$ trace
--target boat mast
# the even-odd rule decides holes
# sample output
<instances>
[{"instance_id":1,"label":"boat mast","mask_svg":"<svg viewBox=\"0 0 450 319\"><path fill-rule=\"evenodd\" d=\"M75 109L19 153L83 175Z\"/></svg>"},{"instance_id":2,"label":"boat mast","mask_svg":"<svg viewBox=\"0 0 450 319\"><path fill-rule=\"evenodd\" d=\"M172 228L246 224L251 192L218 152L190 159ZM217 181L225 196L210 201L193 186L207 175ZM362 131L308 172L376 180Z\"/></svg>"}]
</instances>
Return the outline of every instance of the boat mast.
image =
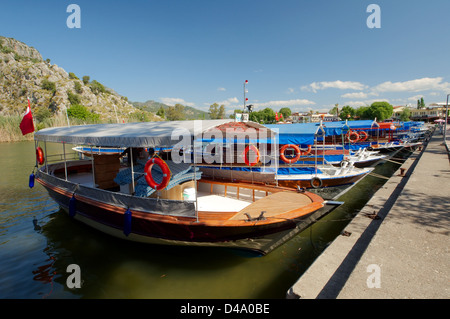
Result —
<instances>
[{"instance_id":1,"label":"boat mast","mask_svg":"<svg viewBox=\"0 0 450 319\"><path fill-rule=\"evenodd\" d=\"M245 112L246 108L246 100L247 102L246 93L246 84L248 84L248 80L245 80L244 84L243 85L244 91L243 89L244 93L243 91L244 95L244 107L243 111Z\"/></svg>"}]
</instances>

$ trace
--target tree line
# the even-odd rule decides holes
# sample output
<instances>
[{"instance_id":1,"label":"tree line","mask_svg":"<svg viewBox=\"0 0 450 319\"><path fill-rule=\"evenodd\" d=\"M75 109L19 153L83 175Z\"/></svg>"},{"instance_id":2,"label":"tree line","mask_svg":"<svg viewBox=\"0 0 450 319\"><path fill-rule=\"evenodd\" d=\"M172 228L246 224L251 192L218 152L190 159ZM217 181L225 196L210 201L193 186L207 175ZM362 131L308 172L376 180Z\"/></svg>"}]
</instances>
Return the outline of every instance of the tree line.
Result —
<instances>
[{"instance_id":1,"label":"tree line","mask_svg":"<svg viewBox=\"0 0 450 319\"><path fill-rule=\"evenodd\" d=\"M358 119L365 120L372 120L383 121L392 117L393 113L393 106L387 102L382 101L373 103L369 106L362 106L355 108L347 105L339 109L337 105L328 112L331 114L336 115L342 120L354 120ZM292 112L289 107L284 107L275 112L270 106L262 110L249 112L249 119L251 121L266 124L275 123L279 120L286 120L291 116ZM163 119L171 121L186 119L185 106L181 104L175 104L174 106L170 106L166 109L161 106L156 115L160 116ZM225 105L220 105L216 103L210 105L207 117L213 119L226 119L226 112ZM235 109L232 114L227 117L234 119L237 113L241 113L248 112L247 110L239 109ZM409 119L409 110L405 110L403 118L405 121ZM203 115L201 119L205 119L205 115ZM308 113L313 114L313 110Z\"/></svg>"},{"instance_id":2,"label":"tree line","mask_svg":"<svg viewBox=\"0 0 450 319\"><path fill-rule=\"evenodd\" d=\"M333 115L337 115L341 120L352 120L356 119L365 120L372 120L383 121L392 117L393 113L393 106L387 102L383 101L378 102L374 102L369 106L362 106L355 108L347 105L342 107L340 110L337 105L328 112Z\"/></svg>"}]
</instances>

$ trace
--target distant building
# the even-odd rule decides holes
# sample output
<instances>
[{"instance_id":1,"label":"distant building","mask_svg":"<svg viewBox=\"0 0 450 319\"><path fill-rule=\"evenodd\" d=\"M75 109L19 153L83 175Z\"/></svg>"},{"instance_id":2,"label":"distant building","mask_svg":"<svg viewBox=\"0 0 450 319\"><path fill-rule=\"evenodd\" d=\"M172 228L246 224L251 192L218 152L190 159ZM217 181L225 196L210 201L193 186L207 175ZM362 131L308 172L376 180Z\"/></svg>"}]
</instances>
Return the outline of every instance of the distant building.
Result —
<instances>
[{"instance_id":1,"label":"distant building","mask_svg":"<svg viewBox=\"0 0 450 319\"><path fill-rule=\"evenodd\" d=\"M392 119L395 120L399 120L400 118L401 113L406 109L410 109L411 111L411 108L406 106L394 106L393 108L393 112Z\"/></svg>"},{"instance_id":2,"label":"distant building","mask_svg":"<svg viewBox=\"0 0 450 319\"><path fill-rule=\"evenodd\" d=\"M320 122L321 119L325 122L337 121L341 120L336 116L328 113L314 113L312 114L308 112L306 113L302 113L296 112L291 114L290 119L293 123L301 123Z\"/></svg>"},{"instance_id":3,"label":"distant building","mask_svg":"<svg viewBox=\"0 0 450 319\"><path fill-rule=\"evenodd\" d=\"M410 119L415 121L419 121L432 122L435 120L440 119L444 119L445 117L445 113L446 107L441 105L439 104L441 103L433 103L435 104L430 104L429 107L420 109L413 109L415 108L410 109L411 112Z\"/></svg>"}]
</instances>

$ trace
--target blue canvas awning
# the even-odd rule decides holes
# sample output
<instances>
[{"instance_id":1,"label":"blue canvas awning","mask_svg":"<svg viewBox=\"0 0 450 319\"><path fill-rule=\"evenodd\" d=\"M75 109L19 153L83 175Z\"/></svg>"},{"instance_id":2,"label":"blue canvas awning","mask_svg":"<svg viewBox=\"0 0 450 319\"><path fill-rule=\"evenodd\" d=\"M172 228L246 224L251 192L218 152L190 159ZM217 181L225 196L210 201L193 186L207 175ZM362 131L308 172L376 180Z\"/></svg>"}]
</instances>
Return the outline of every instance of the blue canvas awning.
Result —
<instances>
[{"instance_id":1,"label":"blue canvas awning","mask_svg":"<svg viewBox=\"0 0 450 319\"><path fill-rule=\"evenodd\" d=\"M268 128L278 133L279 141L279 145L291 144L302 145L313 145L317 136L323 137L324 133L319 129L320 123L295 123L293 124L270 124L264 125Z\"/></svg>"}]
</instances>

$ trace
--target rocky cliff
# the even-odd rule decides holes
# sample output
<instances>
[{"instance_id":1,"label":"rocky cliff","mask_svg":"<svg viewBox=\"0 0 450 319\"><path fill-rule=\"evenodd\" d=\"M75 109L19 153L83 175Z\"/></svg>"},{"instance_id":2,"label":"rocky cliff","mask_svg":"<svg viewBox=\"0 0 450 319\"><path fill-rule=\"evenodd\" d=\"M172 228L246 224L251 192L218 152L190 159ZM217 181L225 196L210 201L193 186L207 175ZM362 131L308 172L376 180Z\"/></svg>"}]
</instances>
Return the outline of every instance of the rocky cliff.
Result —
<instances>
[{"instance_id":1,"label":"rocky cliff","mask_svg":"<svg viewBox=\"0 0 450 319\"><path fill-rule=\"evenodd\" d=\"M126 97L121 96L112 90L106 88L100 83L96 81L91 81L86 78L78 78L75 74L67 72L62 68L43 59L40 53L35 49L17 40L0 36L0 115L6 116L23 114L27 105L27 98L30 98L33 112L55 115L76 104L85 106L93 114L97 114L102 122L115 122L118 118L125 121L142 116L142 112L129 103ZM145 114L146 120L160 120L152 114Z\"/></svg>"}]
</instances>

